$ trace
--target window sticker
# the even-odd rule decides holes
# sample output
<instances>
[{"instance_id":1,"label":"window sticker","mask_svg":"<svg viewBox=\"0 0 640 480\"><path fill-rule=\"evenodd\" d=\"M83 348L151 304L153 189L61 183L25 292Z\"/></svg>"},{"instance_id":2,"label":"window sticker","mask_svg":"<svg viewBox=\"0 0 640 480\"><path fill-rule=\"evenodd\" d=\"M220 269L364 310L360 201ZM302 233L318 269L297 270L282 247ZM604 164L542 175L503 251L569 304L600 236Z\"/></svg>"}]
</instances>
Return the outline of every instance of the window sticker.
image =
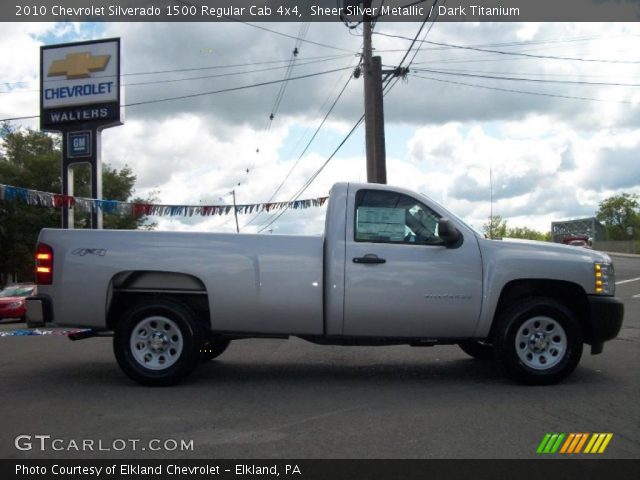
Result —
<instances>
[{"instance_id":1,"label":"window sticker","mask_svg":"<svg viewBox=\"0 0 640 480\"><path fill-rule=\"evenodd\" d=\"M400 209L377 207L366 207L362 206L357 209L357 240L394 241L404 241L405 231L405 209Z\"/></svg>"}]
</instances>

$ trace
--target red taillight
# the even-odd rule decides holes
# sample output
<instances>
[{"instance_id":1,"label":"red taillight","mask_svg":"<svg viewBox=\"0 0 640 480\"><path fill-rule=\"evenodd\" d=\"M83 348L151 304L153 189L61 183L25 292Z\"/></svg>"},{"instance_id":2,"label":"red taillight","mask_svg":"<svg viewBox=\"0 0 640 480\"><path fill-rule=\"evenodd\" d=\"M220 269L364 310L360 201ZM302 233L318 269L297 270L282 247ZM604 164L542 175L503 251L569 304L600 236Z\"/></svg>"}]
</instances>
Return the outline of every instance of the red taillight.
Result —
<instances>
[{"instance_id":1,"label":"red taillight","mask_svg":"<svg viewBox=\"0 0 640 480\"><path fill-rule=\"evenodd\" d=\"M37 246L35 257L36 260L35 265L35 271L36 283L40 285L49 285L52 283L53 271L53 249L49 246L40 242Z\"/></svg>"}]
</instances>

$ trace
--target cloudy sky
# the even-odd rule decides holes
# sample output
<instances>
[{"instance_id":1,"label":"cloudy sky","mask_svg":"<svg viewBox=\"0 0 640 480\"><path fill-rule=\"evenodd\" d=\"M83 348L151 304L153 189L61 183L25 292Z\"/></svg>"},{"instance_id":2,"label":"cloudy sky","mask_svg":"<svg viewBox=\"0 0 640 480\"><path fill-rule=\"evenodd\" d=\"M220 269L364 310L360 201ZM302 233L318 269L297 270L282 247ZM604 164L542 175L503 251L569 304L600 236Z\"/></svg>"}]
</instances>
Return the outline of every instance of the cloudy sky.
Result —
<instances>
[{"instance_id":1,"label":"cloudy sky","mask_svg":"<svg viewBox=\"0 0 640 480\"><path fill-rule=\"evenodd\" d=\"M404 62L412 60L410 76L395 83L385 96L388 183L423 192L478 228L490 213L490 169L493 177L493 212L507 218L510 226L527 226L548 232L551 221L592 216L601 200L618 192L640 192L640 23L436 23L428 32L427 41L528 55L511 55L425 43ZM103 132L103 161L118 168L128 165L138 177L136 193L144 196L154 191L163 204L231 204L230 190L235 189L239 204L268 201L288 174L274 201L289 200L322 165L363 113L362 77L346 82L359 59L363 31L337 23L256 23L272 32L241 23L188 23L4 24L0 32L0 118L38 114L39 52L40 45L109 37L121 37L126 104L200 93L284 78L296 43L300 49L291 77L335 70L331 73L288 82L273 121L269 121L281 84L126 108L124 125ZM364 134L361 126L302 195L301 199L326 195L335 181L366 181ZM270 215L241 215L240 224L242 231L315 234L323 232L324 207L288 212L269 226ZM380 22L375 27L374 46L386 67L398 65L421 24ZM234 231L233 216L212 218L158 219L161 229ZM304 156L300 155L345 83L347 88ZM37 128L36 120L13 123ZM272 31L304 38L302 43Z\"/></svg>"}]
</instances>

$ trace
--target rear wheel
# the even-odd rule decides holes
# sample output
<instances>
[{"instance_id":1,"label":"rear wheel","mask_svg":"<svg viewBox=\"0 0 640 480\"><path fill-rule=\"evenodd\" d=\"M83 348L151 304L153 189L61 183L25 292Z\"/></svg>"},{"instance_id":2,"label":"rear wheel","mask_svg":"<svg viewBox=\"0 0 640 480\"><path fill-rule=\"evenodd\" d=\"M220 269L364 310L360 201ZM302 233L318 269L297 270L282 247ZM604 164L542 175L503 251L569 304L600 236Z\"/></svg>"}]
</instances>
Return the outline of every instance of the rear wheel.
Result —
<instances>
[{"instance_id":1,"label":"rear wheel","mask_svg":"<svg viewBox=\"0 0 640 480\"><path fill-rule=\"evenodd\" d=\"M555 300L543 297L536 297L519 301L506 311L500 319L494 344L496 348L496 355L506 371L512 378L527 384L543 385L556 383L564 379L574 371L582 355L583 341L580 325L571 311Z\"/></svg>"},{"instance_id":2,"label":"rear wheel","mask_svg":"<svg viewBox=\"0 0 640 480\"><path fill-rule=\"evenodd\" d=\"M474 339L470 339L461 342L457 345L466 353L472 357L476 359L485 360L490 360L494 359L494 350L493 345L485 341Z\"/></svg>"},{"instance_id":3,"label":"rear wheel","mask_svg":"<svg viewBox=\"0 0 640 480\"><path fill-rule=\"evenodd\" d=\"M127 310L116 328L113 345L116 358L121 368L130 378L144 385L158 386L175 384L191 373L198 363L203 342L202 328L191 311L184 305L167 300L149 299L136 304Z\"/></svg>"}]
</instances>

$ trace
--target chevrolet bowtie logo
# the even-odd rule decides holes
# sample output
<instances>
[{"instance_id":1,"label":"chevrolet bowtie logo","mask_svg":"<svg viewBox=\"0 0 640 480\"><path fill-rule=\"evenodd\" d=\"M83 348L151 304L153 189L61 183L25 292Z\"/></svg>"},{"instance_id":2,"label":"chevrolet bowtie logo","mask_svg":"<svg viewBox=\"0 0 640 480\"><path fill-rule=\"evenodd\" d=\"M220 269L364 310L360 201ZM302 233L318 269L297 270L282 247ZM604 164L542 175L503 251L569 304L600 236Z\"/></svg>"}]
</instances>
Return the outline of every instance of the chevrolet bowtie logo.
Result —
<instances>
[{"instance_id":1,"label":"chevrolet bowtie logo","mask_svg":"<svg viewBox=\"0 0 640 480\"><path fill-rule=\"evenodd\" d=\"M102 55L92 56L90 52L83 52L79 53L71 53L66 55L65 59L61 60L55 60L50 67L47 76L52 77L66 75L66 79L77 79L90 77L90 72L104 71L110 59L110 55Z\"/></svg>"}]
</instances>

